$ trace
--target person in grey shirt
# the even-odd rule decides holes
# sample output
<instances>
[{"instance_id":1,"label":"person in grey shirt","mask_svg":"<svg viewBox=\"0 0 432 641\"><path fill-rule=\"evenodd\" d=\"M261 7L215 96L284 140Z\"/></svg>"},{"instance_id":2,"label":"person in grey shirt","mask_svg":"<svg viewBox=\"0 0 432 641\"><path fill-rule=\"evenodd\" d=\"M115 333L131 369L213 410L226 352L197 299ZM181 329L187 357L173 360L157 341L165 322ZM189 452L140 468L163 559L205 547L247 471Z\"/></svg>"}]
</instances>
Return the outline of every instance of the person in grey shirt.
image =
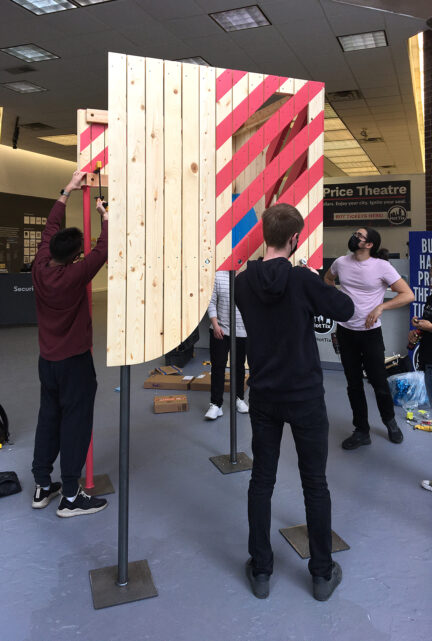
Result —
<instances>
[{"instance_id":1,"label":"person in grey shirt","mask_svg":"<svg viewBox=\"0 0 432 641\"><path fill-rule=\"evenodd\" d=\"M222 409L225 373L230 347L230 320L229 271L216 271L214 287L208 310L208 314L211 322L210 333L211 386L211 394L210 405L205 415L207 420L214 420L223 415ZM236 370L235 375L237 396L236 403L237 412L248 413L248 406L244 399L244 389L246 346L246 332L240 313L236 307Z\"/></svg>"}]
</instances>

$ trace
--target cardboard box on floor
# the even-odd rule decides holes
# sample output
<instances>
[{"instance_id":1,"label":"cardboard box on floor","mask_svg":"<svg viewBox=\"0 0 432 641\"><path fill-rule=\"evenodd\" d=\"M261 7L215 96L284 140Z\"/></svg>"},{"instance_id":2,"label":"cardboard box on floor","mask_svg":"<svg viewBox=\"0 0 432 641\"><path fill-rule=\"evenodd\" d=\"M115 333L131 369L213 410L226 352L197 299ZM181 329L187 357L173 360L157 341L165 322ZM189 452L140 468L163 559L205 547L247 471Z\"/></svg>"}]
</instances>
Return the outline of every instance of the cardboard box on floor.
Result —
<instances>
[{"instance_id":1,"label":"cardboard box on floor","mask_svg":"<svg viewBox=\"0 0 432 641\"><path fill-rule=\"evenodd\" d=\"M180 376L184 373L182 369L175 366L167 365L169 366L161 366L157 367L153 370L150 373L150 375L162 374L163 375L175 375Z\"/></svg>"},{"instance_id":2,"label":"cardboard box on floor","mask_svg":"<svg viewBox=\"0 0 432 641\"><path fill-rule=\"evenodd\" d=\"M188 401L186 395L172 395L168 396L154 396L154 413L160 413L181 412L188 411Z\"/></svg>"},{"instance_id":3,"label":"cardboard box on floor","mask_svg":"<svg viewBox=\"0 0 432 641\"><path fill-rule=\"evenodd\" d=\"M190 385L190 391L206 391L210 392L211 388L211 372L204 372L194 378Z\"/></svg>"},{"instance_id":4,"label":"cardboard box on floor","mask_svg":"<svg viewBox=\"0 0 432 641\"><path fill-rule=\"evenodd\" d=\"M190 384L194 377L192 376L173 375L155 374L151 374L144 383L144 389L151 389L176 390L184 391L189 390Z\"/></svg>"},{"instance_id":5,"label":"cardboard box on floor","mask_svg":"<svg viewBox=\"0 0 432 641\"><path fill-rule=\"evenodd\" d=\"M191 391L211 391L211 372L204 372L195 377L191 383L190 388ZM230 372L225 372L224 392L228 392L230 389ZM247 385L247 381L250 376L246 374L244 384L244 389L246 392Z\"/></svg>"}]
</instances>

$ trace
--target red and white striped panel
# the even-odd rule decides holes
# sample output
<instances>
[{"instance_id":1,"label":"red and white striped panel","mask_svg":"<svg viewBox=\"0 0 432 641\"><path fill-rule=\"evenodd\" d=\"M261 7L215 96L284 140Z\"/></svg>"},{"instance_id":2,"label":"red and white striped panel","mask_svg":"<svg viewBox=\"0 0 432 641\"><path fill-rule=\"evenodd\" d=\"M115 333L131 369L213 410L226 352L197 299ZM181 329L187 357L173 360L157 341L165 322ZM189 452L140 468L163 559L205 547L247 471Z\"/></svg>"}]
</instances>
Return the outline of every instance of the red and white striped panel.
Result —
<instances>
[{"instance_id":1,"label":"red and white striped panel","mask_svg":"<svg viewBox=\"0 0 432 641\"><path fill-rule=\"evenodd\" d=\"M94 172L97 167L97 163L101 162L101 184L107 187L108 173L108 159L107 120L108 112L86 109L82 109L77 111L77 140L78 162L78 169L88 173L87 180L87 184L91 186L98 186L98 178L94 176Z\"/></svg>"},{"instance_id":2,"label":"red and white striped panel","mask_svg":"<svg viewBox=\"0 0 432 641\"><path fill-rule=\"evenodd\" d=\"M219 270L238 270L263 242L261 220L257 223L235 248L231 251L231 233L236 224L265 196L266 207L275 202L287 202L297 207L305 220L305 225L294 260L305 257L311 266L321 267L322 257L323 134L324 130L324 84L316 82L290 79L285 77L261 75L232 70L218 69L216 84L216 218L216 265ZM258 129L253 129L250 138L233 154L233 135L275 94L286 94L290 96ZM254 176L235 201L231 203L232 183L263 151L267 155L264 169Z\"/></svg>"}]
</instances>

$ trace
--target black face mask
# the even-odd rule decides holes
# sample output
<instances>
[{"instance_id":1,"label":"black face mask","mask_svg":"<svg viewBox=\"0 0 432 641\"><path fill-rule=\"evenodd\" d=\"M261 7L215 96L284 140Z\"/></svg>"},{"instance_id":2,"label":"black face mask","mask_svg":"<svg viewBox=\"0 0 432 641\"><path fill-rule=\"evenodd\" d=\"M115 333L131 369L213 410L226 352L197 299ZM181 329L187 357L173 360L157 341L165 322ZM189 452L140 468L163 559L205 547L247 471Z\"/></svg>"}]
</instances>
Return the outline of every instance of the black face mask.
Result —
<instances>
[{"instance_id":1,"label":"black face mask","mask_svg":"<svg viewBox=\"0 0 432 641\"><path fill-rule=\"evenodd\" d=\"M361 242L359 238L353 234L350 238L348 242L348 247L351 252L355 252L359 247L360 242Z\"/></svg>"},{"instance_id":2,"label":"black face mask","mask_svg":"<svg viewBox=\"0 0 432 641\"><path fill-rule=\"evenodd\" d=\"M293 255L297 248L298 244L298 237L297 237L294 247L292 248L290 253L289 256L290 258Z\"/></svg>"}]
</instances>

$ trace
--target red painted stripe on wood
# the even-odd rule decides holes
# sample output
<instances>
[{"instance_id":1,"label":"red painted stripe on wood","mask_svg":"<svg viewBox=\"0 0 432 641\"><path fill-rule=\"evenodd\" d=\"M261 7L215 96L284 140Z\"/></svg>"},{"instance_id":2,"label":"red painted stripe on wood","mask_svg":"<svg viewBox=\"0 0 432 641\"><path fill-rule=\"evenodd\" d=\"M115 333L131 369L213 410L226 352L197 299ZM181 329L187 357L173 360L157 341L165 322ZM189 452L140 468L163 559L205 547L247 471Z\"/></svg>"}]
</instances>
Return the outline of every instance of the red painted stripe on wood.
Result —
<instances>
[{"instance_id":1,"label":"red painted stripe on wood","mask_svg":"<svg viewBox=\"0 0 432 641\"><path fill-rule=\"evenodd\" d=\"M226 69L228 70L224 70L216 80L216 101L218 101L243 77L248 73L246 71L234 70Z\"/></svg>"},{"instance_id":2,"label":"red painted stripe on wood","mask_svg":"<svg viewBox=\"0 0 432 641\"><path fill-rule=\"evenodd\" d=\"M107 126L103 124L92 123L89 127L82 132L80 136L80 151L83 151L87 147L97 138L104 133Z\"/></svg>"},{"instance_id":3,"label":"red painted stripe on wood","mask_svg":"<svg viewBox=\"0 0 432 641\"><path fill-rule=\"evenodd\" d=\"M270 133L272 131L276 137L282 128L289 126L295 116L297 115L296 120L290 132L287 142L296 136L299 130L307 124L307 110L306 108L300 113L295 110L294 97L289 100L265 123L260 128L238 151L233 157L234 163L237 154L243 154L242 157L246 158L243 147L249 146L248 162L242 163L236 163L237 169L232 175L231 170L227 171L225 167L219 171L216 177L216 195L219 195L229 184L228 179L234 180L246 167L248 163L252 162L263 150L269 143ZM218 139L218 129L216 133L216 144L220 146L225 138L230 127L235 130L231 123L228 124L229 115L222 123L224 126L220 131L220 136ZM299 92L307 93L304 86ZM302 100L299 103L300 107L303 103Z\"/></svg>"},{"instance_id":4,"label":"red painted stripe on wood","mask_svg":"<svg viewBox=\"0 0 432 641\"><path fill-rule=\"evenodd\" d=\"M86 165L82 167L80 171L93 173L96 166L96 164L99 160L101 162L103 167L107 165L106 159L108 158L108 147L106 147L98 154Z\"/></svg>"},{"instance_id":5,"label":"red painted stripe on wood","mask_svg":"<svg viewBox=\"0 0 432 641\"><path fill-rule=\"evenodd\" d=\"M216 126L216 148L218 149L223 143L245 123L248 118L259 109L270 96L285 82L286 78L277 76L268 76L261 84L252 91L250 95L245 98L232 112L232 122L229 127L225 122L229 117L226 118Z\"/></svg>"},{"instance_id":6,"label":"red painted stripe on wood","mask_svg":"<svg viewBox=\"0 0 432 641\"><path fill-rule=\"evenodd\" d=\"M235 201L233 205L220 217L216 224L216 243L218 244L231 230L241 219L247 212L264 195L264 183L266 186L266 190L271 188L272 184L285 173L302 154L306 151L308 147L315 139L313 136L317 133L318 128L309 127L309 136L307 127L298 133L296 137L292 140L283 148L281 152L248 187ZM300 202L301 198L294 191L294 204ZM306 174L306 192L307 194L308 178ZM251 193L255 194L251 199ZM274 168L279 165L278 169Z\"/></svg>"},{"instance_id":7,"label":"red painted stripe on wood","mask_svg":"<svg viewBox=\"0 0 432 641\"><path fill-rule=\"evenodd\" d=\"M321 269L323 265L323 245L321 244L314 253L309 259L308 262L309 266L313 267L315 269Z\"/></svg>"}]
</instances>

